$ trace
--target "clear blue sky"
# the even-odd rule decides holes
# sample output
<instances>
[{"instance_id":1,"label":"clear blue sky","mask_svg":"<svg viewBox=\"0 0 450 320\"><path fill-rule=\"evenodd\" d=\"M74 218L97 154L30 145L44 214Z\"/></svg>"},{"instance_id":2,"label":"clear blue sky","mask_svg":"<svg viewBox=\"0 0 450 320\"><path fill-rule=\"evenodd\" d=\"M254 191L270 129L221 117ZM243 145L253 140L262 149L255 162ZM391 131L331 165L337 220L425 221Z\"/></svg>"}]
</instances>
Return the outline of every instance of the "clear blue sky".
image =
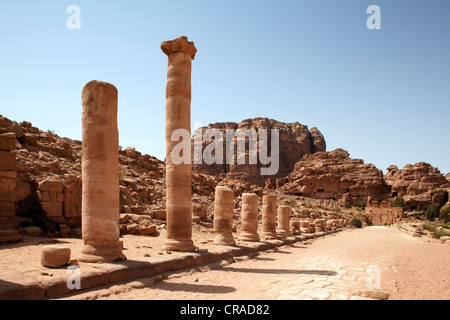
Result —
<instances>
[{"instance_id":1,"label":"clear blue sky","mask_svg":"<svg viewBox=\"0 0 450 320\"><path fill-rule=\"evenodd\" d=\"M246 0L138 1L16 0L0 2L0 114L17 121L27 120L43 130L54 130L60 136L81 140L81 90L86 83L94 79L113 83L119 90L119 127L120 145L136 147L138 151L164 159L165 90L167 58L160 49L161 42L184 35L194 42L198 50L192 73L192 123L238 122L248 118L267 117L286 122L299 122L310 127L316 127L324 134L329 151L339 147L348 150L352 158L360 158L386 172L387 166L394 164L401 168L408 163L429 162L445 173L450 172L450 0L419 1L309 0L276 1ZM378 5L381 10L381 30L368 30L366 22L370 15L366 11L370 5ZM66 25L69 15L65 10L71 5L78 5L81 11L81 29L69 30Z\"/></svg>"}]
</instances>

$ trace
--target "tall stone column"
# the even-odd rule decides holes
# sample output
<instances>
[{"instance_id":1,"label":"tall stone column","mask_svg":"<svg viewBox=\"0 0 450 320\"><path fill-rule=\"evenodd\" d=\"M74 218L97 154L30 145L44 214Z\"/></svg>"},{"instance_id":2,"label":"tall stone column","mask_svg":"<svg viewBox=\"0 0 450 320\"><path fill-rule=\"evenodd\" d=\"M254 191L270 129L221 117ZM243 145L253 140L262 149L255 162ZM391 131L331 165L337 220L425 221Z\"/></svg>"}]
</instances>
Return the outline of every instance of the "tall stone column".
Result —
<instances>
[{"instance_id":1,"label":"tall stone column","mask_svg":"<svg viewBox=\"0 0 450 320\"><path fill-rule=\"evenodd\" d=\"M254 193L243 193L242 196L241 224L241 229L239 239L243 241L257 242L260 240L258 232L258 210L259 200L258 196Z\"/></svg>"},{"instance_id":2,"label":"tall stone column","mask_svg":"<svg viewBox=\"0 0 450 320\"><path fill-rule=\"evenodd\" d=\"M189 132L189 151L186 147L183 152L190 151L190 130L191 118L190 114L191 92L191 64L197 51L193 43L183 36L170 41L166 41L161 44L161 49L168 57L168 64L166 94L166 127L165 131L166 147L166 202L167 238L163 246L164 251L192 251L196 249L192 240L192 214L191 191L191 156L179 155L189 159L188 163L172 160L172 150L181 142L172 140L172 135L175 130L184 130Z\"/></svg>"},{"instance_id":3,"label":"tall stone column","mask_svg":"<svg viewBox=\"0 0 450 320\"><path fill-rule=\"evenodd\" d=\"M118 107L118 93L116 88L111 84L99 81L91 81L85 85L82 91L82 104L83 108L82 115L82 236L84 244L78 260L84 262L111 262L126 259L122 252L122 246L119 240L120 235L119 226L119 196L118 151L119 146L117 117Z\"/></svg>"},{"instance_id":4,"label":"tall stone column","mask_svg":"<svg viewBox=\"0 0 450 320\"><path fill-rule=\"evenodd\" d=\"M264 195L262 202L262 237L265 239L277 239L276 226L276 213L277 199L276 195Z\"/></svg>"},{"instance_id":5,"label":"tall stone column","mask_svg":"<svg viewBox=\"0 0 450 320\"><path fill-rule=\"evenodd\" d=\"M279 238L285 238L291 235L290 228L290 220L291 208L288 206L284 205L280 205L278 208L278 223L277 234Z\"/></svg>"},{"instance_id":6,"label":"tall stone column","mask_svg":"<svg viewBox=\"0 0 450 320\"><path fill-rule=\"evenodd\" d=\"M233 222L234 196L233 191L229 188L225 186L217 186L215 190L214 215L213 226L213 231L217 234L214 240L214 244L223 245L235 245L235 241L232 234Z\"/></svg>"}]
</instances>

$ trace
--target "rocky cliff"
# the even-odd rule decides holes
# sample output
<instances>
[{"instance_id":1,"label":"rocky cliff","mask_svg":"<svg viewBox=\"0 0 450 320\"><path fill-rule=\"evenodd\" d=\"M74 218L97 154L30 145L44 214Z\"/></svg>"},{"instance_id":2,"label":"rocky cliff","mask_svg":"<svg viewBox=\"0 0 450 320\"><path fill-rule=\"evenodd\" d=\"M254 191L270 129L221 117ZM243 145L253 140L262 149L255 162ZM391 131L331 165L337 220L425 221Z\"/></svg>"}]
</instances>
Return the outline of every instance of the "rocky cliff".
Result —
<instances>
[{"instance_id":1,"label":"rocky cliff","mask_svg":"<svg viewBox=\"0 0 450 320\"><path fill-rule=\"evenodd\" d=\"M384 200L390 197L390 188L383 179L383 173L372 164L365 164L363 160L359 159L351 159L348 152L342 149L337 149L330 152L319 152L312 154L305 155L300 161L296 163L293 172L283 179L267 179L266 188L272 189L276 188L287 194L295 195L320 199L332 199L339 201L343 204L365 203L369 200Z\"/></svg>"},{"instance_id":2,"label":"rocky cliff","mask_svg":"<svg viewBox=\"0 0 450 320\"><path fill-rule=\"evenodd\" d=\"M266 178L279 178L284 177L291 173L294 168L295 163L305 155L326 150L326 143L324 137L317 128L308 129L308 127L297 122L293 123L284 123L274 120L266 118L257 118L253 119L248 119L238 123L229 122L225 123L216 123L197 129L194 136L203 136L207 130L211 131L215 129L221 133L220 137L217 141L222 145L222 156L220 157L221 163L207 164L203 156L201 163L193 164L194 172L240 180L263 186ZM250 140L248 139L245 145L245 153L240 155L245 159L245 164L239 164L236 155L238 154L237 141L237 136L232 137L235 146L233 152L234 164L227 162L227 129L236 132L240 129L244 132L248 132L254 130L258 142L267 137L268 154L278 156L279 161L278 165L278 169L274 175L266 175L261 173L261 168L268 168L272 164L262 164L260 158L262 151L258 149L253 152L249 149ZM279 137L278 155L276 155L276 149L272 146L271 139L271 129L278 129ZM201 148L201 154L204 155L205 150L208 151L208 146L211 146L215 139L206 137L206 139L202 139ZM256 156L257 160L253 164L249 161L252 155ZM192 143L193 157L195 153L193 137ZM267 129L267 135L263 135L262 129Z\"/></svg>"},{"instance_id":3,"label":"rocky cliff","mask_svg":"<svg viewBox=\"0 0 450 320\"><path fill-rule=\"evenodd\" d=\"M403 197L409 209L425 209L433 203L438 203L440 206L448 201L448 190L450 187L450 183L442 173L436 168L425 162L420 162L413 165L408 163L402 170L394 165L388 166L385 179L392 188L392 195Z\"/></svg>"}]
</instances>

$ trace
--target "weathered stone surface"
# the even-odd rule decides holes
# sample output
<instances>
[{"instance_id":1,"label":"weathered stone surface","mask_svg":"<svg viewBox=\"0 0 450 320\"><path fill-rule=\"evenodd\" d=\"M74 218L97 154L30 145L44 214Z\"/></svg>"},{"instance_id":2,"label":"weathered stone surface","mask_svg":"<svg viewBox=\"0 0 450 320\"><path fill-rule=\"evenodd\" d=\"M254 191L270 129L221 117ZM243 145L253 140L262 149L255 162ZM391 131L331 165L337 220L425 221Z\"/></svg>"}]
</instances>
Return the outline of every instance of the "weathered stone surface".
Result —
<instances>
[{"instance_id":1,"label":"weathered stone surface","mask_svg":"<svg viewBox=\"0 0 450 320\"><path fill-rule=\"evenodd\" d=\"M262 230L261 234L263 239L277 239L278 237L276 231L276 227L277 205L277 196L273 194L263 195L262 206Z\"/></svg>"},{"instance_id":2,"label":"weathered stone surface","mask_svg":"<svg viewBox=\"0 0 450 320\"><path fill-rule=\"evenodd\" d=\"M37 237L39 237L43 235L42 229L36 226L27 226L29 227L22 228L19 230L21 234L28 236Z\"/></svg>"},{"instance_id":3,"label":"weathered stone surface","mask_svg":"<svg viewBox=\"0 0 450 320\"><path fill-rule=\"evenodd\" d=\"M155 233L156 231L156 225L151 225L149 226L144 226L139 228L139 234L142 235L150 235Z\"/></svg>"},{"instance_id":4,"label":"weathered stone surface","mask_svg":"<svg viewBox=\"0 0 450 320\"><path fill-rule=\"evenodd\" d=\"M197 129L194 135L199 135L207 130L217 129L221 132L223 139L223 159L222 164L206 164L203 159L201 164L193 164L193 171L201 173L249 182L262 187L265 183L265 178L281 178L287 176L294 168L295 163L301 159L304 155L320 151L326 151L326 145L325 140L317 128L313 128L310 130L305 126L298 123L283 123L272 119L264 118L257 118L253 119L247 119L238 123L226 122L228 123L216 123ZM237 138L234 137L235 148L234 155L235 160L234 164L227 164L226 157L227 129L248 131L246 130L255 130L258 136L258 141L260 141L259 133L261 129L267 129L268 134L273 129L279 129L279 168L277 174L273 176L269 176L261 175L260 169L267 166L261 164L258 156L257 164L250 164L248 159L249 155L249 142L246 143L245 164L237 164L236 154L237 152ZM201 149L203 154L204 149L213 141L213 137L211 140L203 140ZM268 146L268 150L271 151L271 139L267 138ZM192 149L194 150L194 137L192 140ZM193 160L195 153L193 150L192 154Z\"/></svg>"},{"instance_id":5,"label":"weathered stone surface","mask_svg":"<svg viewBox=\"0 0 450 320\"><path fill-rule=\"evenodd\" d=\"M0 171L15 171L16 169L16 159L14 154L9 151L0 151Z\"/></svg>"},{"instance_id":6,"label":"weathered stone surface","mask_svg":"<svg viewBox=\"0 0 450 320\"><path fill-rule=\"evenodd\" d=\"M15 242L24 240L22 238L22 237L18 231L19 230L0 230L0 243L3 242Z\"/></svg>"},{"instance_id":7,"label":"weathered stone surface","mask_svg":"<svg viewBox=\"0 0 450 320\"><path fill-rule=\"evenodd\" d=\"M39 181L38 188L40 191L55 192L62 192L64 187L62 182L59 180L44 180L40 182Z\"/></svg>"},{"instance_id":8,"label":"weathered stone surface","mask_svg":"<svg viewBox=\"0 0 450 320\"><path fill-rule=\"evenodd\" d=\"M283 205L279 205L277 213L278 223L276 231L278 236L278 238L286 238L286 237L291 235L290 228L290 219L291 209L289 206Z\"/></svg>"},{"instance_id":9,"label":"weathered stone surface","mask_svg":"<svg viewBox=\"0 0 450 320\"><path fill-rule=\"evenodd\" d=\"M366 203L369 197L378 200L382 200L390 198L390 189L384 180L382 171L378 169L372 164L365 164L363 160L357 159L351 159L348 152L342 149L337 149L330 152L318 152L314 154L305 155L302 160L296 163L294 170L286 179L281 179L277 185L281 190L287 194L309 197L319 199L331 199L350 204L360 202Z\"/></svg>"},{"instance_id":10,"label":"weathered stone surface","mask_svg":"<svg viewBox=\"0 0 450 320\"><path fill-rule=\"evenodd\" d=\"M41 256L41 264L46 267L58 268L70 262L71 248L58 245L47 245L42 247Z\"/></svg>"},{"instance_id":11,"label":"weathered stone surface","mask_svg":"<svg viewBox=\"0 0 450 320\"><path fill-rule=\"evenodd\" d=\"M258 232L258 212L259 200L258 196L254 193L243 193L242 196L241 224L241 230L239 240L256 242L260 240Z\"/></svg>"},{"instance_id":12,"label":"weathered stone surface","mask_svg":"<svg viewBox=\"0 0 450 320\"><path fill-rule=\"evenodd\" d=\"M0 217L14 217L15 215L15 206L14 202L0 201Z\"/></svg>"},{"instance_id":13,"label":"weathered stone surface","mask_svg":"<svg viewBox=\"0 0 450 320\"><path fill-rule=\"evenodd\" d=\"M15 150L16 143L15 142L15 138L13 135L5 134L0 134L0 150L9 152Z\"/></svg>"},{"instance_id":14,"label":"weathered stone surface","mask_svg":"<svg viewBox=\"0 0 450 320\"><path fill-rule=\"evenodd\" d=\"M52 202L50 201L48 202L43 201L41 202L42 208L45 212L46 211L48 217L59 217L63 216L63 207L62 202Z\"/></svg>"},{"instance_id":15,"label":"weathered stone surface","mask_svg":"<svg viewBox=\"0 0 450 320\"><path fill-rule=\"evenodd\" d=\"M23 137L20 138L20 142L26 144L34 146L36 146L38 142L38 137L36 134L30 133L25 133Z\"/></svg>"},{"instance_id":16,"label":"weathered stone surface","mask_svg":"<svg viewBox=\"0 0 450 320\"><path fill-rule=\"evenodd\" d=\"M377 290L357 290L353 291L353 296L357 296L361 297L370 298L378 300L388 300L390 295L390 293L385 291Z\"/></svg>"},{"instance_id":17,"label":"weathered stone surface","mask_svg":"<svg viewBox=\"0 0 450 320\"><path fill-rule=\"evenodd\" d=\"M449 199L448 190L450 187L450 183L442 173L436 168L425 162L420 162L413 165L407 164L403 169L399 169L394 165L387 167L388 172L385 175L385 179L392 188L392 195L404 198L407 208L411 210L418 209L426 209L433 203L437 203L441 205L445 204Z\"/></svg>"},{"instance_id":18,"label":"weathered stone surface","mask_svg":"<svg viewBox=\"0 0 450 320\"><path fill-rule=\"evenodd\" d=\"M79 260L85 262L111 262L126 259L122 252L122 247L119 241L120 234L119 227L119 181L118 164L119 160L117 112L118 112L118 93L116 88L111 84L99 81L92 81L84 86L82 93L82 103L83 107L82 120L82 133L83 137L82 152L82 234L84 245Z\"/></svg>"},{"instance_id":19,"label":"weathered stone surface","mask_svg":"<svg viewBox=\"0 0 450 320\"><path fill-rule=\"evenodd\" d=\"M233 218L234 198L233 191L229 188L225 186L217 186L215 191L214 214L214 227L213 231L215 232L216 236L214 240L214 244L223 245L236 245L232 234L233 222Z\"/></svg>"},{"instance_id":20,"label":"weathered stone surface","mask_svg":"<svg viewBox=\"0 0 450 320\"><path fill-rule=\"evenodd\" d=\"M444 244L445 243L449 240L450 240L450 236L442 236L439 238L440 242Z\"/></svg>"},{"instance_id":21,"label":"weathered stone surface","mask_svg":"<svg viewBox=\"0 0 450 320\"><path fill-rule=\"evenodd\" d=\"M166 140L166 204L167 236L163 248L170 251L194 251L195 247L192 240L191 165L189 161L179 163L179 159L174 161L172 151L180 142L172 140L172 135L182 130L184 133L188 132L190 138L191 80L192 61L195 57L196 49L193 42L189 42L185 36L170 41L166 41L161 44L161 49L168 57L168 64L166 94L166 124L165 128Z\"/></svg>"}]
</instances>

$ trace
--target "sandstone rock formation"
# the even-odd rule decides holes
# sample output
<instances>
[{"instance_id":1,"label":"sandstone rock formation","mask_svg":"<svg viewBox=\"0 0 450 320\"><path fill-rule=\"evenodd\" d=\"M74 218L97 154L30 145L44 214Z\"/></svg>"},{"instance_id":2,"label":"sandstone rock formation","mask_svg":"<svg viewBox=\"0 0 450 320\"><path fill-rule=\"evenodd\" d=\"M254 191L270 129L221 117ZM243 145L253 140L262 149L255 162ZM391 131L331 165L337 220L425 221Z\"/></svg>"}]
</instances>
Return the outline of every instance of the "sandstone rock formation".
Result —
<instances>
[{"instance_id":1,"label":"sandstone rock formation","mask_svg":"<svg viewBox=\"0 0 450 320\"><path fill-rule=\"evenodd\" d=\"M449 199L448 191L450 187L450 183L442 173L436 168L425 162L420 162L413 165L408 163L403 169L399 169L394 165L389 166L385 175L385 179L392 188L392 196L396 196L403 197L407 208L411 210L418 209L426 209L433 203L437 203L441 205L445 204Z\"/></svg>"},{"instance_id":2,"label":"sandstone rock formation","mask_svg":"<svg viewBox=\"0 0 450 320\"><path fill-rule=\"evenodd\" d=\"M363 160L359 159L351 159L348 152L342 149L337 149L330 152L318 152L314 154L305 155L300 161L295 164L294 170L287 178L281 179L267 180L266 187L271 189L278 188L282 192L293 195L308 197L319 199L330 199L339 201L343 204L366 203L369 197L374 200L384 200L390 198L390 188L383 179L383 173L372 164L365 164Z\"/></svg>"},{"instance_id":3,"label":"sandstone rock formation","mask_svg":"<svg viewBox=\"0 0 450 320\"><path fill-rule=\"evenodd\" d=\"M263 186L266 178L281 178L291 173L294 168L295 163L301 159L304 155L326 150L326 143L324 137L317 128L308 129L307 127L298 123L284 123L274 120L266 118L257 118L253 119L248 119L238 123L229 122L225 123L216 123L197 129L194 135L200 135L209 129L216 129L220 131L222 135L223 151L223 159L222 164L208 164L203 160L201 164L194 163L192 171L206 174L240 180ZM267 176L261 175L260 169L269 165L262 165L258 156L257 164L251 164L248 160L249 156L249 142L246 143L245 154L246 159L245 164L237 164L236 158L234 164L227 164L226 157L226 129L231 129L236 131L240 129L244 131L254 129L258 135L258 141L260 141L259 131L266 128L269 135L272 129L279 129L279 168L277 174L273 176ZM215 140L213 139L203 139L201 149L203 153L205 148ZM237 138L234 136L234 157L236 157L237 149ZM268 150L271 151L271 140L267 136L268 146ZM192 140L192 154L194 158L194 137Z\"/></svg>"}]
</instances>

